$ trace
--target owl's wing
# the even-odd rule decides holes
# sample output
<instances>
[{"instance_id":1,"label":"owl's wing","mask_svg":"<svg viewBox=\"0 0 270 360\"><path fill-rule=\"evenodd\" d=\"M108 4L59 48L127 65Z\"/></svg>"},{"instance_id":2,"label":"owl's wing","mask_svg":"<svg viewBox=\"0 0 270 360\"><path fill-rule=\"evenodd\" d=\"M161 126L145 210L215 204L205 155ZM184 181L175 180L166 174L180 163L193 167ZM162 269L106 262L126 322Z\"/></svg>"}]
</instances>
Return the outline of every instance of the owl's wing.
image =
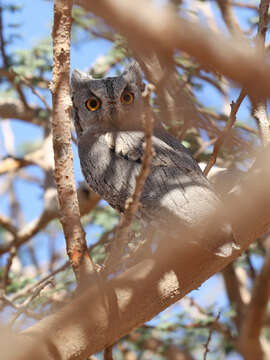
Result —
<instances>
[{"instance_id":1,"label":"owl's wing","mask_svg":"<svg viewBox=\"0 0 270 360\"><path fill-rule=\"evenodd\" d=\"M166 207L175 214L184 214L186 219L190 222L194 222L190 219L190 214L194 215L193 199L197 198L197 202L201 204L205 202L208 208L212 208L218 201L216 196L209 183L187 149L185 148L175 140L177 144L170 145L171 140L166 137L165 141L162 137L153 136L152 141L155 154L154 154L151 165L151 171L145 183L141 197L142 211L144 207L152 212L161 211L161 207L166 213ZM84 174L90 186L93 188L93 184L98 190L94 189L112 205L123 212L126 199L133 193L136 182L136 177L140 171L143 154L144 132L135 131L133 132L127 132L107 133L98 137L96 141L91 148L88 141L89 152L85 155L81 152L82 169L89 168L88 172ZM93 170L91 180L90 177L90 163ZM198 217L200 217L199 212L198 208Z\"/></svg>"},{"instance_id":2,"label":"owl's wing","mask_svg":"<svg viewBox=\"0 0 270 360\"><path fill-rule=\"evenodd\" d=\"M220 204L220 202L208 180L204 176L201 170L189 151L178 140L167 133L161 131L152 137L152 141L154 150L154 154L151 165L151 171L145 183L143 191L141 195L141 205L139 213L143 221L147 224L152 224L153 228L166 231L169 229L176 229L176 223L179 228L182 226L194 227L200 222L200 230L201 236L204 236L209 229L208 219L211 214L213 215ZM139 164L142 162L144 137L143 132L121 132L117 134L107 134L105 137L109 147L116 158L128 164L138 171ZM216 220L217 232L216 234L217 244L224 241L224 237L228 237L229 241L233 241L232 230L230 225L225 218L221 218L220 221ZM230 245L228 249L218 250L219 255L224 256L227 250L230 251ZM237 247L233 242L233 247ZM214 229L211 224L210 228Z\"/></svg>"}]
</instances>

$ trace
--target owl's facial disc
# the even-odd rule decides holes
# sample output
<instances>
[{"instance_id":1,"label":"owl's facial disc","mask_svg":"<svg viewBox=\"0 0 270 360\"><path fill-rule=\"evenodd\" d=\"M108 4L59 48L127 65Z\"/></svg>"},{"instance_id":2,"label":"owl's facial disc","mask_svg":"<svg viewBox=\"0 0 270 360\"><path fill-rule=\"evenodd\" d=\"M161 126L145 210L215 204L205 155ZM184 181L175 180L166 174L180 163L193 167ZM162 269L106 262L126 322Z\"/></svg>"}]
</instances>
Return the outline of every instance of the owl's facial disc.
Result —
<instances>
[{"instance_id":1,"label":"owl's facial disc","mask_svg":"<svg viewBox=\"0 0 270 360\"><path fill-rule=\"evenodd\" d=\"M119 76L100 79L93 79L88 75L76 70L73 71L71 81L73 108L73 116L75 123L79 124L82 133L88 130L105 132L121 130L139 130L138 124L141 124L141 118L144 108L142 94L142 79L140 70L138 64L133 63Z\"/></svg>"}]
</instances>

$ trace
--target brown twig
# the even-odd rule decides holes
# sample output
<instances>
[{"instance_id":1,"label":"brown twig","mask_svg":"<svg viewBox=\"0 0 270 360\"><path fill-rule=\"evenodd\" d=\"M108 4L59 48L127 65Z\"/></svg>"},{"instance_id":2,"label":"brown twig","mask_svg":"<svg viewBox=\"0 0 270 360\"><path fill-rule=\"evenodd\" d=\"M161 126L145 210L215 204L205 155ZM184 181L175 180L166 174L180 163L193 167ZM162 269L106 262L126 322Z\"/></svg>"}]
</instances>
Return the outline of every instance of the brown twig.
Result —
<instances>
[{"instance_id":1,"label":"brown twig","mask_svg":"<svg viewBox=\"0 0 270 360\"><path fill-rule=\"evenodd\" d=\"M258 10L258 9L257 5L253 4L244 3L237 1L230 1L230 4L233 6L246 9L254 10Z\"/></svg>"},{"instance_id":2,"label":"brown twig","mask_svg":"<svg viewBox=\"0 0 270 360\"><path fill-rule=\"evenodd\" d=\"M205 349L204 353L203 360L206 360L208 352L209 352L209 346L212 336L214 329L214 325L216 321L217 323L221 314L221 312L218 312L218 313L215 320L211 325L211 326L209 330L209 334L206 344L204 345Z\"/></svg>"},{"instance_id":3,"label":"brown twig","mask_svg":"<svg viewBox=\"0 0 270 360\"><path fill-rule=\"evenodd\" d=\"M112 346L106 347L104 351L104 360L113 360L113 344Z\"/></svg>"},{"instance_id":4,"label":"brown twig","mask_svg":"<svg viewBox=\"0 0 270 360\"><path fill-rule=\"evenodd\" d=\"M4 65L7 70L10 66L8 55L7 55L5 47L6 42L4 38L3 29L3 9L1 5L0 10L0 49ZM8 78L13 84L13 85L17 91L21 100L24 105L25 108L28 108L28 104L26 100L25 96L19 83L18 85L15 81L16 76L10 72L9 73Z\"/></svg>"},{"instance_id":5,"label":"brown twig","mask_svg":"<svg viewBox=\"0 0 270 360\"><path fill-rule=\"evenodd\" d=\"M17 232L15 226L14 228L13 239L9 243L0 245L0 255L1 255L9 251L14 244L18 248L24 244L32 238L36 234L47 226L49 222L56 218L60 217L60 212L58 206L58 202L56 196L56 192L54 189L50 189L45 193L44 198L45 201L43 213L35 219L24 226L23 226L21 230ZM96 206L100 199L98 195L94 193L89 190L86 191L82 183L78 190L78 195L80 211L80 215L82 216L90 212ZM4 225L8 221L7 227L8 226L12 225L9 219L2 215L0 217L0 225L2 220Z\"/></svg>"},{"instance_id":6,"label":"brown twig","mask_svg":"<svg viewBox=\"0 0 270 360\"><path fill-rule=\"evenodd\" d=\"M53 51L54 55L53 68L53 79L51 87L53 102L53 120L52 124L53 132L53 143L55 162L55 179L58 191L60 207L62 215L60 219L62 224L66 240L67 252L74 272L77 280L81 284L82 280L92 276L96 277L95 268L93 263L88 253L84 230L80 222L80 215L73 170L73 158L71 144L71 122L70 113L71 105L69 81L70 65L70 35L72 19L71 13L73 0L56 0L54 7L53 42Z\"/></svg>"},{"instance_id":7,"label":"brown twig","mask_svg":"<svg viewBox=\"0 0 270 360\"><path fill-rule=\"evenodd\" d=\"M32 85L31 81L26 78L27 77L21 76L20 77L20 81L26 85L31 89L32 93L38 97L44 105L49 114L51 113L51 108L44 96ZM17 76L19 76L18 74Z\"/></svg>"},{"instance_id":8,"label":"brown twig","mask_svg":"<svg viewBox=\"0 0 270 360\"><path fill-rule=\"evenodd\" d=\"M228 340L232 343L235 343L235 339L232 334L228 325L221 322L216 319L214 320L215 321L209 320L209 316L214 317L214 315L212 312L208 312L197 303L194 299L187 296L181 301L181 307L182 305L186 311L185 301L186 299L190 302L190 306L194 307L197 311L199 313L195 313L193 316L196 322L191 324L186 325L184 324L180 326L187 329L198 328L203 328L207 326L211 322L212 326L213 324L213 329L221 334ZM194 314L194 311L192 311L192 314ZM177 329L173 329L174 331Z\"/></svg>"},{"instance_id":9,"label":"brown twig","mask_svg":"<svg viewBox=\"0 0 270 360\"><path fill-rule=\"evenodd\" d=\"M248 271L249 273L250 278L254 281L256 279L256 275L257 275L256 271L252 263L250 255L251 255L251 253L250 249L247 249L246 252L246 258L249 269Z\"/></svg>"},{"instance_id":10,"label":"brown twig","mask_svg":"<svg viewBox=\"0 0 270 360\"><path fill-rule=\"evenodd\" d=\"M193 157L197 160L200 154L204 153L205 150L216 141L216 138L212 139L208 141L202 141L202 143L198 150L193 154Z\"/></svg>"},{"instance_id":11,"label":"brown twig","mask_svg":"<svg viewBox=\"0 0 270 360\"><path fill-rule=\"evenodd\" d=\"M8 56L7 55L5 49L5 45L6 43L4 38L3 29L3 8L4 7L0 6L0 49L3 61L4 64L7 69L9 66Z\"/></svg>"},{"instance_id":12,"label":"brown twig","mask_svg":"<svg viewBox=\"0 0 270 360\"><path fill-rule=\"evenodd\" d=\"M233 11L231 2L228 0L216 0L217 3L220 9L223 19L227 26L230 32L235 35L242 36L243 34L238 22L235 16Z\"/></svg>"},{"instance_id":13,"label":"brown twig","mask_svg":"<svg viewBox=\"0 0 270 360\"><path fill-rule=\"evenodd\" d=\"M220 149L223 144L225 139L233 125L236 120L236 115L238 111L240 106L246 95L246 92L242 89L236 101L231 103L231 110L229 118L223 131L215 143L213 153L206 167L203 172L206 177L210 170L214 165L216 161L218 153Z\"/></svg>"},{"instance_id":14,"label":"brown twig","mask_svg":"<svg viewBox=\"0 0 270 360\"><path fill-rule=\"evenodd\" d=\"M36 106L29 107L26 109L23 103L18 99L12 98L2 99L1 97L0 102L0 114L1 118L6 119L18 119L21 121L25 121L25 122L41 126L45 126L45 120L40 117L39 116L39 112L43 109Z\"/></svg>"},{"instance_id":15,"label":"brown twig","mask_svg":"<svg viewBox=\"0 0 270 360\"><path fill-rule=\"evenodd\" d=\"M47 286L49 285L53 285L52 281L51 280L47 280L47 281L41 284L37 287L34 290L30 297L25 300L21 305L17 305L16 307L17 311L13 316L10 322L11 327L12 326L20 315L25 312L27 312L28 309L27 309L30 304L35 298L39 296L41 291ZM37 313L38 320L40 317L39 318Z\"/></svg>"},{"instance_id":16,"label":"brown twig","mask_svg":"<svg viewBox=\"0 0 270 360\"><path fill-rule=\"evenodd\" d=\"M13 235L16 236L17 232L17 230L16 226L14 226L11 220L11 219L6 216L2 214L0 214L0 226L1 226L8 231Z\"/></svg>"},{"instance_id":17,"label":"brown twig","mask_svg":"<svg viewBox=\"0 0 270 360\"><path fill-rule=\"evenodd\" d=\"M262 47L263 48L264 48L265 40L267 29L269 17L268 13L269 7L269 0L262 0L260 1L259 10L259 18L257 34L255 40L260 42Z\"/></svg>"},{"instance_id":18,"label":"brown twig","mask_svg":"<svg viewBox=\"0 0 270 360\"><path fill-rule=\"evenodd\" d=\"M8 284L9 280L9 272L13 262L13 260L16 255L16 250L17 250L15 246L10 249L9 254L7 261L7 263L5 267L3 279L3 288L6 292L6 288Z\"/></svg>"}]
</instances>

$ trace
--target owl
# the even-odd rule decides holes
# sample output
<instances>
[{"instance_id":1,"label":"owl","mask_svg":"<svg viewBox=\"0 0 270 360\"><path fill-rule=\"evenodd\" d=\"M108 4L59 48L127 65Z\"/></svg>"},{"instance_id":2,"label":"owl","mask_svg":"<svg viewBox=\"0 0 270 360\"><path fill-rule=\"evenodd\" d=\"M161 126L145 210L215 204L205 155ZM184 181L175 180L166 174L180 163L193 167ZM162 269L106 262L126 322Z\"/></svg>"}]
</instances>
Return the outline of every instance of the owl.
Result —
<instances>
[{"instance_id":1,"label":"owl","mask_svg":"<svg viewBox=\"0 0 270 360\"><path fill-rule=\"evenodd\" d=\"M89 75L78 70L74 70L71 78L72 114L78 139L78 149L82 172L90 188L101 196L114 208L124 213L126 200L132 195L136 184L136 177L140 172L143 154L144 132L141 125L145 110L145 103L142 94L144 87L141 69L135 61L125 68L123 73L119 76L94 79ZM219 205L220 201L189 151L174 137L165 130L161 122L155 120L152 140L155 155L152 160L149 176L146 180L141 196L137 217L154 229L165 232L177 228L177 234L181 234L181 227L191 228L202 223L206 228L209 215L214 213ZM222 243L225 238L232 238L231 227L226 221L222 221L218 227L219 238Z\"/></svg>"}]
</instances>

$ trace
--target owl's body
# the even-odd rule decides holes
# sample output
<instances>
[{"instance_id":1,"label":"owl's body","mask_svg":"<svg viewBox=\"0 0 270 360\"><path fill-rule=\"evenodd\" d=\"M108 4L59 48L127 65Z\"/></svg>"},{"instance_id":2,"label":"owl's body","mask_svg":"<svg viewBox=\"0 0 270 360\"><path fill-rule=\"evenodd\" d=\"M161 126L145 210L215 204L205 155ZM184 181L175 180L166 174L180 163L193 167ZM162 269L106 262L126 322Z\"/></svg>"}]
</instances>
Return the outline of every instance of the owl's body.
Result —
<instances>
[{"instance_id":1,"label":"owl's body","mask_svg":"<svg viewBox=\"0 0 270 360\"><path fill-rule=\"evenodd\" d=\"M126 200L132 195L135 187L136 177L140 171L143 152L144 133L141 128L141 120L144 110L144 102L142 96L142 80L139 68L136 64L131 66L119 77L94 80L87 75L74 70L72 77L73 116L78 137L78 145L81 167L85 178L90 187L120 212L124 212ZM154 135L152 139L155 153L151 166L150 174L145 183L141 196L138 216L153 226L161 225L160 229L170 229L174 224L191 227L206 220L219 206L219 200L199 167L187 149L159 125L154 128ZM100 106L96 110L89 109L89 99L95 109L96 100ZM230 230L226 225L223 229L229 236Z\"/></svg>"}]
</instances>

